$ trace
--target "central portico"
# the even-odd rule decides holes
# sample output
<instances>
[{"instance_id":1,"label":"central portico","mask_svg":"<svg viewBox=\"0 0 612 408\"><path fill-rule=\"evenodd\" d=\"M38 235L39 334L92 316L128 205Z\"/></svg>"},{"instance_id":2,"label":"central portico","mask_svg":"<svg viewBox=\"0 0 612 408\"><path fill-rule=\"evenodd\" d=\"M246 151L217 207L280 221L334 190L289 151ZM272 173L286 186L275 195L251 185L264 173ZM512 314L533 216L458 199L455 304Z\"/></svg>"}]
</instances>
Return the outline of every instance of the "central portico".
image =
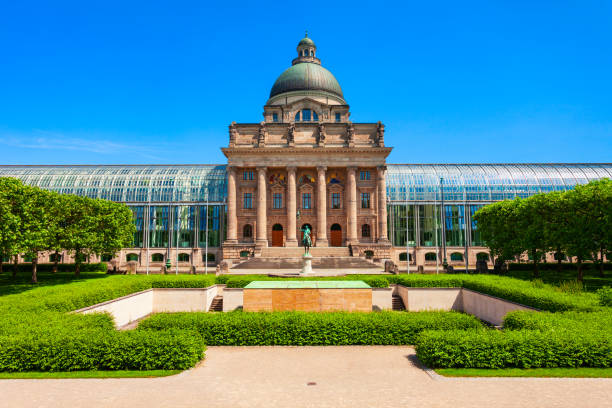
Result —
<instances>
[{"instance_id":1,"label":"central portico","mask_svg":"<svg viewBox=\"0 0 612 408\"><path fill-rule=\"evenodd\" d=\"M292 61L292 66L282 73L273 85L269 99L264 107L264 120L260 123L232 123L229 128L229 145L222 150L228 160L227 238L223 248L223 259L235 259L246 253L257 255L265 247L296 247L301 245L302 229L306 226L311 228L314 247L341 246L352 246L354 256L369 250L379 258L387 258L391 248L387 235L385 164L391 148L384 146L384 127L382 123L354 123L349 120L350 112L339 84L333 75L323 67L316 55L316 45L306 36L297 46L298 57Z\"/></svg>"}]
</instances>

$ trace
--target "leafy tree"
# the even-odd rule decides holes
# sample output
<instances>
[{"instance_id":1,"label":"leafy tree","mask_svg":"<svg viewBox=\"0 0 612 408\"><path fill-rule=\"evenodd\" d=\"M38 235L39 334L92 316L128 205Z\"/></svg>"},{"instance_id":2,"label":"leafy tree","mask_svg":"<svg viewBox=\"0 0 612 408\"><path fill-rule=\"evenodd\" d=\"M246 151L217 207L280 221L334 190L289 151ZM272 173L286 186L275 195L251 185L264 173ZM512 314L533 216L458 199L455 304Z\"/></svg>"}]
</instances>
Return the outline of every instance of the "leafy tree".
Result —
<instances>
[{"instance_id":1,"label":"leafy tree","mask_svg":"<svg viewBox=\"0 0 612 408\"><path fill-rule=\"evenodd\" d=\"M496 258L496 262L501 262L512 259L523 251L520 233L517 228L519 212L518 209L521 204L521 199L518 198L512 201L502 201L488 205L480 209L475 213L474 218L477 223L482 238L489 248L492 255Z\"/></svg>"},{"instance_id":2,"label":"leafy tree","mask_svg":"<svg viewBox=\"0 0 612 408\"><path fill-rule=\"evenodd\" d=\"M5 258L11 259L19 254L19 244L20 240L19 233L19 226L21 221L19 216L24 186L18 179L12 178L0 178L0 273L2 273L2 264Z\"/></svg>"},{"instance_id":3,"label":"leafy tree","mask_svg":"<svg viewBox=\"0 0 612 408\"><path fill-rule=\"evenodd\" d=\"M534 267L533 272L534 277L539 277L539 270L538 265L547 252L552 249L548 228L547 228L550 223L551 199L547 194L538 194L522 200L517 201L515 219L515 229L518 234L518 238L520 242L519 246L521 251L526 250L533 262Z\"/></svg>"},{"instance_id":4,"label":"leafy tree","mask_svg":"<svg viewBox=\"0 0 612 408\"><path fill-rule=\"evenodd\" d=\"M53 193L37 188L28 186L24 186L24 193L25 199L23 203L21 215L21 225L20 244L23 253L32 257L32 283L37 283L37 271L38 257L39 253L48 249L50 240L49 217L49 209L53 202L52 197Z\"/></svg>"},{"instance_id":5,"label":"leafy tree","mask_svg":"<svg viewBox=\"0 0 612 408\"><path fill-rule=\"evenodd\" d=\"M96 200L93 204L93 213L96 217L93 221L95 227L94 231L95 235L92 242L91 252L99 256L103 254L115 254L121 249L132 245L134 237L135 228L132 211L126 205L104 200Z\"/></svg>"},{"instance_id":6,"label":"leafy tree","mask_svg":"<svg viewBox=\"0 0 612 408\"><path fill-rule=\"evenodd\" d=\"M95 200L83 197L72 195L68 195L63 201L65 207L63 217L63 230L61 246L66 250L73 253L75 261L75 274L80 275L80 267L86 257L89 256L94 247L97 234L96 227Z\"/></svg>"}]
</instances>

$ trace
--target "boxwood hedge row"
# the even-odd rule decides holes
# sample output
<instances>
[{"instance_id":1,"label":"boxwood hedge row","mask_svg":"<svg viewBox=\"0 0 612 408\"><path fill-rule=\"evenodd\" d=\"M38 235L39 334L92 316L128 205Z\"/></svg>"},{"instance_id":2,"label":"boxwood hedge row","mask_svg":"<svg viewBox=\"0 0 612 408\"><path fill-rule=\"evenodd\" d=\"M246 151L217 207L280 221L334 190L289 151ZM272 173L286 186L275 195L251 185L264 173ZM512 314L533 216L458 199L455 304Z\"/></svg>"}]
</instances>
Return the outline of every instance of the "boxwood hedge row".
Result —
<instances>
[{"instance_id":1,"label":"boxwood hedge row","mask_svg":"<svg viewBox=\"0 0 612 408\"><path fill-rule=\"evenodd\" d=\"M296 279L294 278L271 277L264 275L255 276L251 275L247 275L231 277L227 275L217 277L217 283L224 283L230 288L243 288L253 281L274 281ZM299 280L313 281L314 280L318 281L323 280L361 280L368 284L371 287L383 288L389 286L389 282L385 277L381 277L369 275L348 275L350 276L334 277L311 277L299 278Z\"/></svg>"},{"instance_id":2,"label":"boxwood hedge row","mask_svg":"<svg viewBox=\"0 0 612 408\"><path fill-rule=\"evenodd\" d=\"M425 364L434 368L451 368L455 367L474 368L501 368L512 367L523 368L546 367L612 367L612 339L609 332L596 331L552 330L514 330L502 331L482 329L478 330L426 331L420 334L416 341L417 356Z\"/></svg>"},{"instance_id":3,"label":"boxwood hedge row","mask_svg":"<svg viewBox=\"0 0 612 408\"><path fill-rule=\"evenodd\" d=\"M186 313L158 314L142 322L137 330L161 330L176 329L197 331L207 345L333 345L395 345L414 344L417 334L425 330L475 329L482 326L474 316L453 312L407 312L403 313L391 312L365 313L332 312L328 313L288 312L262 312L250 313L239 311L219 314L203 313Z\"/></svg>"},{"instance_id":4,"label":"boxwood hedge row","mask_svg":"<svg viewBox=\"0 0 612 408\"><path fill-rule=\"evenodd\" d=\"M134 369L138 370L161 369L184 369L192 366L203 357L205 346L197 334L180 331L163 332L155 331L117 332L109 315L103 314L84 315L68 313L76 309L154 287L207 287L214 283L214 276L112 276L100 279L36 288L23 293L8 295L0 297L0 371L54 371Z\"/></svg>"}]
</instances>

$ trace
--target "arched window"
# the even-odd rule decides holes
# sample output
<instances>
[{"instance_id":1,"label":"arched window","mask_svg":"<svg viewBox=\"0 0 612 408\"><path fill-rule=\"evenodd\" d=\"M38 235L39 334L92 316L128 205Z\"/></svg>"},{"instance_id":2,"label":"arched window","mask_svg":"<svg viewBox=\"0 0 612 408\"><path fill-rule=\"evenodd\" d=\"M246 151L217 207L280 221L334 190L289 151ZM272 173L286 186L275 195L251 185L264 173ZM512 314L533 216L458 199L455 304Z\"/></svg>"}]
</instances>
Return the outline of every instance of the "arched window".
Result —
<instances>
[{"instance_id":1,"label":"arched window","mask_svg":"<svg viewBox=\"0 0 612 408\"><path fill-rule=\"evenodd\" d=\"M57 259L57 262L61 262L62 260L62 255L60 254L56 254L54 253L49 256L49 262L56 262Z\"/></svg>"},{"instance_id":2,"label":"arched window","mask_svg":"<svg viewBox=\"0 0 612 408\"><path fill-rule=\"evenodd\" d=\"M298 122L300 121L305 122L317 121L319 120L318 115L314 110L308 109L304 109L300 111L298 111L295 115L295 121Z\"/></svg>"},{"instance_id":3,"label":"arched window","mask_svg":"<svg viewBox=\"0 0 612 408\"><path fill-rule=\"evenodd\" d=\"M243 258L248 257L250 256L250 252L248 250L244 250L240 252L240 257Z\"/></svg>"},{"instance_id":4,"label":"arched window","mask_svg":"<svg viewBox=\"0 0 612 408\"><path fill-rule=\"evenodd\" d=\"M108 254L103 254L101 257L101 261L104 262L110 262L112 260L113 256L114 255Z\"/></svg>"},{"instance_id":5,"label":"arched window","mask_svg":"<svg viewBox=\"0 0 612 408\"><path fill-rule=\"evenodd\" d=\"M310 50L310 56L314 56L314 51L312 50Z\"/></svg>"},{"instance_id":6,"label":"arched window","mask_svg":"<svg viewBox=\"0 0 612 408\"><path fill-rule=\"evenodd\" d=\"M369 224L363 224L362 227L362 237L367 238L368 238L371 236L370 232L370 228Z\"/></svg>"},{"instance_id":7,"label":"arched window","mask_svg":"<svg viewBox=\"0 0 612 408\"><path fill-rule=\"evenodd\" d=\"M488 254L484 252L478 252L476 256L477 260L482 261L480 260L489 261L489 254Z\"/></svg>"},{"instance_id":8,"label":"arched window","mask_svg":"<svg viewBox=\"0 0 612 408\"><path fill-rule=\"evenodd\" d=\"M450 257L451 261L463 261L463 254L458 252L453 252Z\"/></svg>"},{"instance_id":9,"label":"arched window","mask_svg":"<svg viewBox=\"0 0 612 408\"><path fill-rule=\"evenodd\" d=\"M216 259L215 254L209 253L208 256L208 261L211 262L215 262ZM202 254L202 261L205 262L206 262L206 254Z\"/></svg>"},{"instance_id":10,"label":"arched window","mask_svg":"<svg viewBox=\"0 0 612 408\"><path fill-rule=\"evenodd\" d=\"M399 254L399 261L402 262L406 262L407 258L407 253L405 252L403 252ZM410 261L412 261L412 254L410 254Z\"/></svg>"},{"instance_id":11,"label":"arched window","mask_svg":"<svg viewBox=\"0 0 612 408\"><path fill-rule=\"evenodd\" d=\"M558 261L566 261L567 259L566 255L564 253L560 252L555 252L554 257L555 260Z\"/></svg>"},{"instance_id":12,"label":"arched window","mask_svg":"<svg viewBox=\"0 0 612 408\"><path fill-rule=\"evenodd\" d=\"M138 261L138 255L134 253L131 253L126 255L126 259L128 262L131 261Z\"/></svg>"},{"instance_id":13,"label":"arched window","mask_svg":"<svg viewBox=\"0 0 612 408\"><path fill-rule=\"evenodd\" d=\"M152 253L151 261L154 262L163 262L164 260L164 255L160 253L154 253L153 255Z\"/></svg>"},{"instance_id":14,"label":"arched window","mask_svg":"<svg viewBox=\"0 0 612 408\"><path fill-rule=\"evenodd\" d=\"M374 252L370 250L366 250L365 252L364 250L364 254L366 258L367 259L372 259L374 256Z\"/></svg>"},{"instance_id":15,"label":"arched window","mask_svg":"<svg viewBox=\"0 0 612 408\"><path fill-rule=\"evenodd\" d=\"M252 238L253 234L252 227L250 224L246 224L243 228L243 238Z\"/></svg>"},{"instance_id":16,"label":"arched window","mask_svg":"<svg viewBox=\"0 0 612 408\"><path fill-rule=\"evenodd\" d=\"M178 255L178 261L181 262L189 262L190 258L189 254L181 253L179 254Z\"/></svg>"},{"instance_id":17,"label":"arched window","mask_svg":"<svg viewBox=\"0 0 612 408\"><path fill-rule=\"evenodd\" d=\"M432 252L430 252L425 254L425 261L436 261L436 253Z\"/></svg>"}]
</instances>

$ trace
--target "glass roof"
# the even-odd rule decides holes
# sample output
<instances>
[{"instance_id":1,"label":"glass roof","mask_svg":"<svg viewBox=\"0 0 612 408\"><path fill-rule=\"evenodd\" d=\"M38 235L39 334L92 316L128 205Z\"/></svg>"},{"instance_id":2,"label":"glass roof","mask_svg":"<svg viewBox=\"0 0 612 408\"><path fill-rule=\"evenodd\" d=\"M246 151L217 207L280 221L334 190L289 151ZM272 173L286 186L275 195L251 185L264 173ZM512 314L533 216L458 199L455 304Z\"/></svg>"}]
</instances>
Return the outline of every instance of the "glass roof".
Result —
<instances>
[{"instance_id":1,"label":"glass roof","mask_svg":"<svg viewBox=\"0 0 612 408\"><path fill-rule=\"evenodd\" d=\"M387 166L387 192L389 201L439 201L441 188L440 178L443 178L442 189L445 201L495 201L554 191L564 191L572 188L577 184L585 184L592 180L605 177L612 178L612 164L447 164L443 165L415 164L392 164Z\"/></svg>"},{"instance_id":2,"label":"glass roof","mask_svg":"<svg viewBox=\"0 0 612 408\"><path fill-rule=\"evenodd\" d=\"M444 200L457 202L474 201L488 202L527 196L550 191L564 191L576 185L604 177L612 178L612 164L401 164L389 164L387 168L387 188L388 200L392 202L417 201L440 201L440 177L444 179L443 184ZM0 176L15 176L28 184L59 192L129 203L209 202L214 203L224 202L227 194L225 165L80 165L76 166L0 166Z\"/></svg>"},{"instance_id":3,"label":"glass roof","mask_svg":"<svg viewBox=\"0 0 612 408\"><path fill-rule=\"evenodd\" d=\"M226 196L226 173L224 165L80 165L78 166L0 166L0 176L10 176L19 178L25 183L61 193L73 194L122 202L223 202Z\"/></svg>"}]
</instances>

